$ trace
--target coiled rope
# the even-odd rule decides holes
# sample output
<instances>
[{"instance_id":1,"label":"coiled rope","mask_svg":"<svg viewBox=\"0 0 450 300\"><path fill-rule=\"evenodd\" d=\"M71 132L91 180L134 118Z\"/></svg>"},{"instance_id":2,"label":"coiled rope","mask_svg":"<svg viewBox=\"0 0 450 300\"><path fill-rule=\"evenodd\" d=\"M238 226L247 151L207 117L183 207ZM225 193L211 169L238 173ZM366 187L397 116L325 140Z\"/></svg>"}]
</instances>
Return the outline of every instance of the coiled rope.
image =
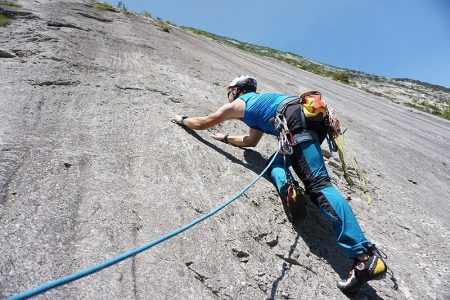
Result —
<instances>
[{"instance_id":1,"label":"coiled rope","mask_svg":"<svg viewBox=\"0 0 450 300\"><path fill-rule=\"evenodd\" d=\"M233 202L242 195L259 180L270 167L277 156L277 151L271 160L260 174L236 195L211 211L196 219L190 223L179 228L153 241L101 263L72 274L43 284L37 287L16 295L9 298L11 300L26 299L43 293L47 291L87 276L111 266L151 248L156 245L165 241L183 232L197 224L212 216Z\"/></svg>"},{"instance_id":2,"label":"coiled rope","mask_svg":"<svg viewBox=\"0 0 450 300\"><path fill-rule=\"evenodd\" d=\"M366 182L363 171L355 157L353 150L351 149L349 145L345 145L344 135L343 134L335 138L334 141L337 147L338 152L344 177L350 187L355 185L354 181L350 178L350 174L348 172L344 157L348 157L352 163L354 170L355 170L363 189L363 191L368 201L367 203L370 205L373 199ZM345 129L343 133L345 133Z\"/></svg>"}]
</instances>

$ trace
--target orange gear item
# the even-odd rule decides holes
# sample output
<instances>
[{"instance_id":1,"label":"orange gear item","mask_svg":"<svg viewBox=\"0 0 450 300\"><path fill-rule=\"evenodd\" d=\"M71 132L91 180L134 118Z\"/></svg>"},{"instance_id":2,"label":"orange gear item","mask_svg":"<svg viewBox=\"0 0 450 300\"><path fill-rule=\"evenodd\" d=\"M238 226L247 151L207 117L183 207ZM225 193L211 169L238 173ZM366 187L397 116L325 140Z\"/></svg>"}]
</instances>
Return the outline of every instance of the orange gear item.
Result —
<instances>
[{"instance_id":1,"label":"orange gear item","mask_svg":"<svg viewBox=\"0 0 450 300\"><path fill-rule=\"evenodd\" d=\"M306 118L314 118L318 117L321 118L325 118L327 115L327 104L322 100L321 93L317 91L311 91L301 95L301 102L303 106L303 110ZM318 115L320 114L321 116Z\"/></svg>"}]
</instances>

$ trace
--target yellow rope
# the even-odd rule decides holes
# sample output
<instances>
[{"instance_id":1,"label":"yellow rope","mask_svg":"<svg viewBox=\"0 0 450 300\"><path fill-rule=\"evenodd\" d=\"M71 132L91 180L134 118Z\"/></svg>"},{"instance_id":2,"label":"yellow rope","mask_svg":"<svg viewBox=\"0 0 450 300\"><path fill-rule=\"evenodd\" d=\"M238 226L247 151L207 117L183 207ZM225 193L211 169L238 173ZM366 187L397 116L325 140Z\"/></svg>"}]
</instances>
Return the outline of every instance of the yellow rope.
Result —
<instances>
[{"instance_id":1,"label":"yellow rope","mask_svg":"<svg viewBox=\"0 0 450 300\"><path fill-rule=\"evenodd\" d=\"M336 144L341 165L344 175L344 177L350 187L354 186L354 183L347 171L347 169L344 157L344 153L343 148L344 150L344 144L343 135L339 135L338 137L334 137L334 140Z\"/></svg>"},{"instance_id":2,"label":"yellow rope","mask_svg":"<svg viewBox=\"0 0 450 300\"><path fill-rule=\"evenodd\" d=\"M345 156L349 157L360 181L363 187L363 191L366 196L368 200L368 204L372 204L372 197L369 191L363 172L356 159L354 153L351 148L347 146L348 151L344 151L344 140L343 135L339 135L338 137L334 137L334 140L337 146L339 156L342 168L344 173L344 177L351 188L354 184L354 183L347 171L346 164L344 158Z\"/></svg>"}]
</instances>

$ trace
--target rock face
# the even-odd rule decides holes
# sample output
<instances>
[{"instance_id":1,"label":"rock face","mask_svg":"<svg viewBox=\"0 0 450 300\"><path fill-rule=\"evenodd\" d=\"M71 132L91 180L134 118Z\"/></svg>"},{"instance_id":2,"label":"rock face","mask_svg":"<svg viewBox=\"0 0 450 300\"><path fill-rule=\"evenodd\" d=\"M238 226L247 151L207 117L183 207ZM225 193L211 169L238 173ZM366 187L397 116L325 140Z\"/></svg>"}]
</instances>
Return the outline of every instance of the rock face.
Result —
<instances>
[{"instance_id":1,"label":"rock face","mask_svg":"<svg viewBox=\"0 0 450 300\"><path fill-rule=\"evenodd\" d=\"M266 136L255 149L240 149L210 139L214 132L243 134L247 129L241 122L228 122L207 131L192 132L170 123L170 116L180 113L190 116L209 114L226 102L225 86L236 74L252 74L258 79L260 90L294 94L305 88L319 89L339 114L344 127L348 128L346 138L364 171L374 202L368 206L360 184L350 189L345 183L335 157L326 158L334 182L349 201L367 236L389 256L388 263L396 275L400 289L393 291L390 280L377 281L363 287L357 298L450 298L449 227L450 162L448 157L450 129L449 122L406 110L359 91L272 60L249 54L175 28L170 28L170 33L162 31L156 21L138 15L98 11L87 1L20 1L35 18L16 16L12 24L0 29L0 48L4 54L0 59L0 269L0 299L62 276L67 275L144 244L189 222L233 196L263 170L266 160L276 149L276 139ZM335 286L336 280L345 275L351 263L338 248L331 227L312 204L308 204L309 215L299 227L293 228L288 222L270 178L266 175L242 197L210 219L158 246L96 274L46 293L49 299L276 299L346 298Z\"/></svg>"}]
</instances>

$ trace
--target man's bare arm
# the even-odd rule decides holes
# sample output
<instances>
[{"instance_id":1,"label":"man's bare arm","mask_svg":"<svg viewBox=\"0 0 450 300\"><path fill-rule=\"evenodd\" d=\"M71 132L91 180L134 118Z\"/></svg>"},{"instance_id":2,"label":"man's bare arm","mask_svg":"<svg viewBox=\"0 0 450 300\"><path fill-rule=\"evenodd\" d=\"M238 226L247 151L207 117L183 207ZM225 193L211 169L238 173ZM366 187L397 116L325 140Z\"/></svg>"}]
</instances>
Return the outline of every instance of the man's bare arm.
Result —
<instances>
[{"instance_id":1,"label":"man's bare arm","mask_svg":"<svg viewBox=\"0 0 450 300\"><path fill-rule=\"evenodd\" d=\"M264 133L258 130L251 128L250 127L248 134L246 135L240 135L238 136L230 135L217 134L211 137L215 138L214 139L228 143L238 147L254 147L257 145Z\"/></svg>"},{"instance_id":2,"label":"man's bare arm","mask_svg":"<svg viewBox=\"0 0 450 300\"><path fill-rule=\"evenodd\" d=\"M238 99L230 103L224 105L215 112L207 116L201 117L191 117L183 118L182 116L178 115L172 118L171 121L196 130L204 130L216 125L226 120L235 119L241 119L244 117L245 109L245 101ZM226 142L238 147L255 147L261 139L263 132L250 128L250 129L247 135L234 136L228 135L226 141L225 140L225 135L221 134L217 134L211 137L217 140Z\"/></svg>"},{"instance_id":3,"label":"man's bare arm","mask_svg":"<svg viewBox=\"0 0 450 300\"><path fill-rule=\"evenodd\" d=\"M182 120L183 125L195 130L204 130L214 126L226 120L233 119L239 119L244 117L245 103L241 100L225 104L215 112L207 116L201 117L189 117ZM180 123L179 116L174 116L171 121L176 123Z\"/></svg>"}]
</instances>

